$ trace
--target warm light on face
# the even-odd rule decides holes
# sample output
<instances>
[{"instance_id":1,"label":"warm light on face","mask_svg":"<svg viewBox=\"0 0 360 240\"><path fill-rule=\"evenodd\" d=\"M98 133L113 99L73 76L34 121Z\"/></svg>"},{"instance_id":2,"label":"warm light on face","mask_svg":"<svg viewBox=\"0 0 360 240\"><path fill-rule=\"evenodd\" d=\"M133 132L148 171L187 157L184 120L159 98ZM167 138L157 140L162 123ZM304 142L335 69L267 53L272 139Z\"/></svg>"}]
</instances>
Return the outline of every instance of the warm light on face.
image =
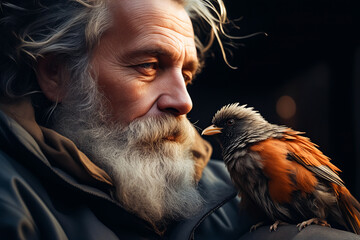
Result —
<instances>
[{"instance_id":1,"label":"warm light on face","mask_svg":"<svg viewBox=\"0 0 360 240\"><path fill-rule=\"evenodd\" d=\"M100 41L93 51L92 58L92 69L97 79L97 83L101 92L106 99L104 106L108 109L110 122L126 125L141 117L159 116L170 113L175 116L186 115L192 108L192 102L186 87L191 81L197 70L198 64L197 53L194 38L194 33L191 20L184 8L175 1L171 0L123 0L119 1L109 1L112 24L102 36Z\"/></svg>"},{"instance_id":2,"label":"warm light on face","mask_svg":"<svg viewBox=\"0 0 360 240\"><path fill-rule=\"evenodd\" d=\"M289 96L281 96L277 102L276 107L277 114L282 118L288 120L286 119L290 119L295 116L296 110L296 104L293 98Z\"/></svg>"}]
</instances>

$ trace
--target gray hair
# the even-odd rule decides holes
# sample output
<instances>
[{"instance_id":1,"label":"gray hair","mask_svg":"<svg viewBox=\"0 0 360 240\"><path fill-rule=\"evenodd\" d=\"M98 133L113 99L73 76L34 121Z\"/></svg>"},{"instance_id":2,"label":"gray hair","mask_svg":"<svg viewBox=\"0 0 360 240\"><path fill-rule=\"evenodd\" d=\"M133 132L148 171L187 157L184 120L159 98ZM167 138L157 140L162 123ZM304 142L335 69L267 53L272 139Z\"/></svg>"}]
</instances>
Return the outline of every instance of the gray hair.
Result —
<instances>
[{"instance_id":1,"label":"gray hair","mask_svg":"<svg viewBox=\"0 0 360 240\"><path fill-rule=\"evenodd\" d=\"M105 29L109 21L105 2L100 0L43 1L41 4L38 0L22 1L5 0L1 2L0 8L1 12L0 25L0 29L2 37L0 41L1 52L0 57L1 68L0 75L0 96L11 99L32 93L38 89L35 73L37 59L43 57L48 54L54 54L59 61L64 63L64 69L68 69L68 74L73 77L81 72L87 67L92 49Z\"/></svg>"},{"instance_id":2,"label":"gray hair","mask_svg":"<svg viewBox=\"0 0 360 240\"><path fill-rule=\"evenodd\" d=\"M66 1L50 0L30 0L26 1L4 0L0 2L0 30L1 34L0 45L0 99L13 99L40 91L36 79L36 67L38 59L49 54L56 56L57 60L62 62L67 75L72 79L77 79L88 70L88 64L93 48L98 42L102 34L109 25L110 19L105 0L70 0ZM212 29L205 45L200 39L200 30L195 27L195 40L199 59L202 59L216 38L220 46L225 62L227 63L225 52L220 38L221 34L228 37L222 26L227 23L227 14L222 0L175 0L184 5L194 25L206 25Z\"/></svg>"}]
</instances>

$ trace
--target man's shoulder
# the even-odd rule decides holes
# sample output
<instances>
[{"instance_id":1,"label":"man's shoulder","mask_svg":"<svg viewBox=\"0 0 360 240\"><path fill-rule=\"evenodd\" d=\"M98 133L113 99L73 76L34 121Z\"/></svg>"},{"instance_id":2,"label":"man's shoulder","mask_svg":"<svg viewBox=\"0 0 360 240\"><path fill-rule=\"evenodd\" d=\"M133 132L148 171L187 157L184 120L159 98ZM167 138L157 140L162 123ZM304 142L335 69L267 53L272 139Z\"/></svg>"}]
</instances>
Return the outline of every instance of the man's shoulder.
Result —
<instances>
[{"instance_id":1,"label":"man's shoulder","mask_svg":"<svg viewBox=\"0 0 360 240\"><path fill-rule=\"evenodd\" d=\"M199 189L202 193L204 198L209 202L220 202L227 201L224 199L230 199L236 197L237 191L233 185L229 174L224 163L222 161L211 159L203 171L202 177L199 183Z\"/></svg>"},{"instance_id":2,"label":"man's shoulder","mask_svg":"<svg viewBox=\"0 0 360 240\"><path fill-rule=\"evenodd\" d=\"M13 188L16 182L13 181L23 181L27 174L29 176L31 175L29 171L20 164L12 157L7 154L3 149L0 149L0 167L1 165L0 172L0 187L3 188L8 184L12 185Z\"/></svg>"},{"instance_id":3,"label":"man's shoulder","mask_svg":"<svg viewBox=\"0 0 360 240\"><path fill-rule=\"evenodd\" d=\"M199 184L201 191L205 192L204 198L208 205L214 204L195 232L195 239L237 239L246 232L247 232L251 225L252 224L248 215L239 208L240 198L236 196L237 192L232 183L226 167L223 161L211 159L208 164L203 173L203 177Z\"/></svg>"},{"instance_id":4,"label":"man's shoulder","mask_svg":"<svg viewBox=\"0 0 360 240\"><path fill-rule=\"evenodd\" d=\"M38 190L42 184L39 179L16 159L9 155L2 149L0 149L0 187L1 195L0 193L1 204L7 204L11 203L10 205L19 207L24 205L24 203L28 201L28 196L23 195L25 192Z\"/></svg>"},{"instance_id":5,"label":"man's shoulder","mask_svg":"<svg viewBox=\"0 0 360 240\"><path fill-rule=\"evenodd\" d=\"M30 173L14 159L1 149L0 150L0 193L0 210L1 214L0 223L0 235L7 239L18 239L19 235L26 232L26 237L34 238L38 237L36 228L33 217L31 216L28 203L35 199L31 197L32 187L28 178L28 177L32 178ZM20 223L22 223L25 229L19 229Z\"/></svg>"},{"instance_id":6,"label":"man's shoulder","mask_svg":"<svg viewBox=\"0 0 360 240\"><path fill-rule=\"evenodd\" d=\"M210 159L210 161L208 163L207 168L211 168L211 169L223 171L227 171L226 168L226 167L223 161L222 160L214 159Z\"/></svg>"},{"instance_id":7,"label":"man's shoulder","mask_svg":"<svg viewBox=\"0 0 360 240\"><path fill-rule=\"evenodd\" d=\"M208 163L203 172L207 177L208 178L214 179L218 179L227 182L225 183L229 183L231 182L229 173L223 161L215 159L211 159Z\"/></svg>"}]
</instances>

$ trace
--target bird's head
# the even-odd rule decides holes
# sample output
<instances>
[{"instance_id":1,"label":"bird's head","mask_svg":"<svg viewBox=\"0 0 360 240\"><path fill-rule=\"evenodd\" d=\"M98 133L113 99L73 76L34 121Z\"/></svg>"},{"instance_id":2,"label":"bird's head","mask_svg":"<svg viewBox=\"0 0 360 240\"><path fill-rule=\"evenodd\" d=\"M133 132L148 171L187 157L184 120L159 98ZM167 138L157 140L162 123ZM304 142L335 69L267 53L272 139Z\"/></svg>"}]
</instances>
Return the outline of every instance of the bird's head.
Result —
<instances>
[{"instance_id":1,"label":"bird's head","mask_svg":"<svg viewBox=\"0 0 360 240\"><path fill-rule=\"evenodd\" d=\"M225 148L238 142L243 142L245 145L252 142L255 142L257 137L262 136L264 130L268 128L271 124L266 121L257 111L254 111L252 107L246 107L246 105L239 105L239 103L235 103L224 106L220 109L214 116L212 120L212 125L203 130L202 135L217 135L221 145Z\"/></svg>"}]
</instances>

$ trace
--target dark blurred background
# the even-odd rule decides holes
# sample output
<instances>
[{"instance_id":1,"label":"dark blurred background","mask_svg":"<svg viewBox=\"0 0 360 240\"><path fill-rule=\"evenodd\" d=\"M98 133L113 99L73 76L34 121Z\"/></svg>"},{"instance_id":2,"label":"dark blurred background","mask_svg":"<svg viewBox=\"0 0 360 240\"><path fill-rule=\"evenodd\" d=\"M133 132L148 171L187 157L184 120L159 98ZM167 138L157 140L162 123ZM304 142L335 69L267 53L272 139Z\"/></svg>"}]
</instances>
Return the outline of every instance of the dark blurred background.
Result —
<instances>
[{"instance_id":1,"label":"dark blurred background","mask_svg":"<svg viewBox=\"0 0 360 240\"><path fill-rule=\"evenodd\" d=\"M225 1L230 19L242 19L236 22L240 28L229 31L234 35L241 36L258 32L266 32L269 36L259 35L246 39L234 41L240 46L236 48L227 47L233 51L228 61L238 69L233 70L224 63L217 46L213 47L214 55L207 58L206 67L189 88L194 104L192 112L188 115L191 121L202 129L210 125L213 114L225 104L236 102L254 107L271 123L285 124L299 131L304 131L311 140L319 145L321 150L343 171L340 175L351 192L359 199L360 195L360 23L360 10L355 1L339 0L231 0ZM205 137L214 147L213 158L221 159L221 150L212 137Z\"/></svg>"}]
</instances>

